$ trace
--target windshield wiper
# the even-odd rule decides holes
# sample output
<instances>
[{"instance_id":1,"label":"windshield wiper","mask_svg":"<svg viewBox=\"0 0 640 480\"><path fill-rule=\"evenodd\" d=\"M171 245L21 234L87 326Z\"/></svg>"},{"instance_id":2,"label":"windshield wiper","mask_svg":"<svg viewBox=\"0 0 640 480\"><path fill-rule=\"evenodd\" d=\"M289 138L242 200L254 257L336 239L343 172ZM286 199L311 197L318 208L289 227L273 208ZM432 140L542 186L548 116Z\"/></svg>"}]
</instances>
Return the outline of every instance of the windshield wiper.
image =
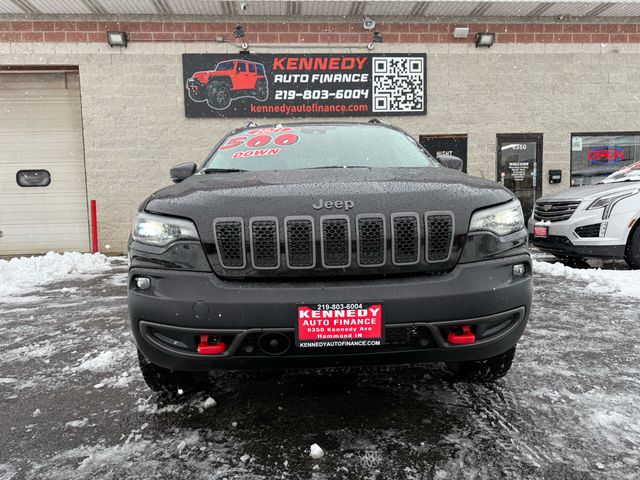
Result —
<instances>
[{"instance_id":1,"label":"windshield wiper","mask_svg":"<svg viewBox=\"0 0 640 480\"><path fill-rule=\"evenodd\" d=\"M206 174L213 173L229 173L244 172L248 172L248 170L239 169L233 168L207 168L201 171Z\"/></svg>"},{"instance_id":2,"label":"windshield wiper","mask_svg":"<svg viewBox=\"0 0 640 480\"><path fill-rule=\"evenodd\" d=\"M360 166L356 165L352 166L331 165L333 166L326 166L310 167L301 169L301 170L320 169L337 169L360 168L371 169L375 167L367 166Z\"/></svg>"}]
</instances>

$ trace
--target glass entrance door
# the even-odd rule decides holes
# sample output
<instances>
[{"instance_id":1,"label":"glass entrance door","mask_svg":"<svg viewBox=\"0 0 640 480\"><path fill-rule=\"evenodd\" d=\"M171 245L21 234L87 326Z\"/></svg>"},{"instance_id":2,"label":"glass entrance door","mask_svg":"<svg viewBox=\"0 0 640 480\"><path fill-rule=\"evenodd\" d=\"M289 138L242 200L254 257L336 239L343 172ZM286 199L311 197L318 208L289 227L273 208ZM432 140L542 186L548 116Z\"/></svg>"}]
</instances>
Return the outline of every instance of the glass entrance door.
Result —
<instances>
[{"instance_id":1,"label":"glass entrance door","mask_svg":"<svg viewBox=\"0 0 640 480\"><path fill-rule=\"evenodd\" d=\"M536 199L540 197L542 192L541 186L542 172L542 135L498 135L498 142L497 181L512 191L521 202L526 222L532 214Z\"/></svg>"}]
</instances>

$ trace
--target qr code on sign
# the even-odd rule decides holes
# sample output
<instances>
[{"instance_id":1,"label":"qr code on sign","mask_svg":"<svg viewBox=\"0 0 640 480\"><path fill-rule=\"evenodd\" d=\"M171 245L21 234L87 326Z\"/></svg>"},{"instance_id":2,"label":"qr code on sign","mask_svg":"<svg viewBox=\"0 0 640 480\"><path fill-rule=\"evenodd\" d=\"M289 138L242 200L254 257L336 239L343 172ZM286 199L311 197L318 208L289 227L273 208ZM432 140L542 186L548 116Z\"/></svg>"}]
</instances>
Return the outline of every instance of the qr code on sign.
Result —
<instances>
[{"instance_id":1,"label":"qr code on sign","mask_svg":"<svg viewBox=\"0 0 640 480\"><path fill-rule=\"evenodd\" d=\"M424 93L425 58L421 57L374 57L373 62L373 91L372 96L374 112L424 112Z\"/></svg>"}]
</instances>

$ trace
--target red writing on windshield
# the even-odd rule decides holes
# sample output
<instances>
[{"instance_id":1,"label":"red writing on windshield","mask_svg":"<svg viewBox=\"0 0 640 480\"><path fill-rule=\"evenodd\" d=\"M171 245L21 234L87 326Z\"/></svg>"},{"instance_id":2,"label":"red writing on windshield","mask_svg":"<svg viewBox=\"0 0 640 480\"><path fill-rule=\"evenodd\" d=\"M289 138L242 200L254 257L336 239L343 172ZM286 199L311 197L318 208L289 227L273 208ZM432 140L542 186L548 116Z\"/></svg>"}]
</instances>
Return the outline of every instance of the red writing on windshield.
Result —
<instances>
[{"instance_id":1,"label":"red writing on windshield","mask_svg":"<svg viewBox=\"0 0 640 480\"><path fill-rule=\"evenodd\" d=\"M250 138L247 136L240 136L232 137L223 145L218 149L221 151L232 149L242 146L245 146L251 148L260 148L272 143L279 146L287 146L292 145L298 142L299 136L293 133L282 133L274 137L264 134L255 135ZM250 132L263 132L260 130L254 130Z\"/></svg>"}]
</instances>

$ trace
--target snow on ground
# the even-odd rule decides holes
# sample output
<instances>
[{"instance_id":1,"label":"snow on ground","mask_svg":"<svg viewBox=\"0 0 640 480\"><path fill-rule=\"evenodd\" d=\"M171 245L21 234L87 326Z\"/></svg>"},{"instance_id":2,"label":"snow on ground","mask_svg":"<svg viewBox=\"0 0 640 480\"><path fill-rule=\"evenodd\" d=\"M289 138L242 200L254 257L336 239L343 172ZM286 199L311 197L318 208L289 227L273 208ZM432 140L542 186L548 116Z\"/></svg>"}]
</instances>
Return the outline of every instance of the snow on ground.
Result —
<instances>
[{"instance_id":1,"label":"snow on ground","mask_svg":"<svg viewBox=\"0 0 640 480\"><path fill-rule=\"evenodd\" d=\"M25 293L33 290L42 285L58 281L67 280L81 275L101 273L109 270L111 266L107 257L101 254L84 254L76 252L60 253L50 252L42 256L18 257L7 260L0 260L0 297Z\"/></svg>"},{"instance_id":2,"label":"snow on ground","mask_svg":"<svg viewBox=\"0 0 640 480\"><path fill-rule=\"evenodd\" d=\"M212 388L200 394L163 398L147 390L139 373L134 346L126 326L126 264L110 257L107 268L79 276L69 270L63 278L64 284L28 286L28 293L18 305L0 297L0 399L3 414L0 426L0 480L43 479L53 480L179 478L198 480L293 478L399 480L517 479L608 480L637 479L640 463L640 355L634 333L640 318L637 272L626 270L580 270L535 262L534 300L531 317L510 375L492 385L453 383L441 365L355 368L282 372L222 372L212 375ZM323 458L311 458L311 445L322 446Z\"/></svg>"},{"instance_id":3,"label":"snow on ground","mask_svg":"<svg viewBox=\"0 0 640 480\"><path fill-rule=\"evenodd\" d=\"M534 273L548 276L557 277L570 281L586 282L586 288L601 293L613 293L633 297L640 298L640 270L605 270L598 268L589 268L581 269L571 268L559 263L548 263L534 260L533 265Z\"/></svg>"}]
</instances>

